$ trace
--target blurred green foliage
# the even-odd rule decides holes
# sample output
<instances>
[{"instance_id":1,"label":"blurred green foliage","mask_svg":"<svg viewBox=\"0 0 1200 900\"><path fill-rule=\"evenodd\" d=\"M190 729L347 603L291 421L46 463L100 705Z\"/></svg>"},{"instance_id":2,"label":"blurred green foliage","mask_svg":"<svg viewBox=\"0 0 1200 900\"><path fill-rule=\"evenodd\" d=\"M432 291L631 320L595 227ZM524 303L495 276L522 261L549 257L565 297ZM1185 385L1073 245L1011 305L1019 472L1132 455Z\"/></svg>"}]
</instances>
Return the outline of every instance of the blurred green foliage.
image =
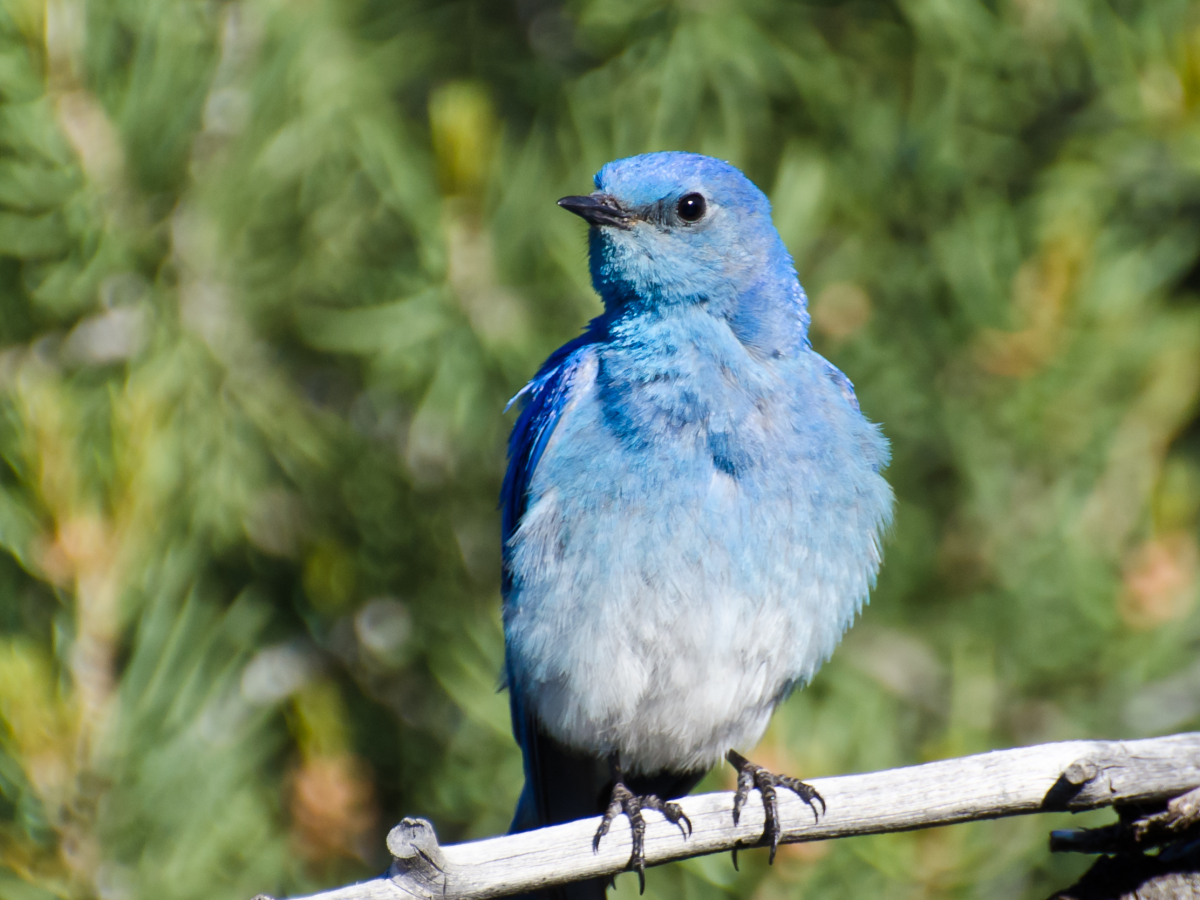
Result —
<instances>
[{"instance_id":1,"label":"blurred green foliage","mask_svg":"<svg viewBox=\"0 0 1200 900\"><path fill-rule=\"evenodd\" d=\"M0 29L0 898L230 898L295 893L379 872L386 827L407 813L430 816L447 842L504 831L522 778L501 693L497 492L504 465L505 401L599 307L587 281L583 226L554 206L608 159L657 148L693 149L733 160L767 191L812 301L814 342L856 381L864 408L891 436L899 512L873 606L814 684L783 707L755 759L802 776L851 772L1052 739L1158 734L1200 725L1197 515L1200 495L1200 5L1182 0L748 0L456 0L2 0ZM1043 897L1085 865L1046 853L1048 816L785 848L772 871L752 852L738 874L722 856L652 872L653 897Z\"/></svg>"}]
</instances>

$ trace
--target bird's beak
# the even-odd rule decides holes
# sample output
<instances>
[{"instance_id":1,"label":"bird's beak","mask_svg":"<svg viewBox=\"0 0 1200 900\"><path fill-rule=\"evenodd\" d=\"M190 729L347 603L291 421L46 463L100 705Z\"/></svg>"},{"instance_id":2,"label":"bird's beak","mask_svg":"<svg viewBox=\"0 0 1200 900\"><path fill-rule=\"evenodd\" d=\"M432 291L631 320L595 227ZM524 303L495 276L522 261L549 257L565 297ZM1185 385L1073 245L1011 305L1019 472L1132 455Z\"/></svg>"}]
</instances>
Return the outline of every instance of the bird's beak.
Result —
<instances>
[{"instance_id":1,"label":"bird's beak","mask_svg":"<svg viewBox=\"0 0 1200 900\"><path fill-rule=\"evenodd\" d=\"M580 216L594 226L612 226L624 229L632 228L633 215L627 211L610 195L598 192L585 196L567 196L557 201L559 206Z\"/></svg>"}]
</instances>

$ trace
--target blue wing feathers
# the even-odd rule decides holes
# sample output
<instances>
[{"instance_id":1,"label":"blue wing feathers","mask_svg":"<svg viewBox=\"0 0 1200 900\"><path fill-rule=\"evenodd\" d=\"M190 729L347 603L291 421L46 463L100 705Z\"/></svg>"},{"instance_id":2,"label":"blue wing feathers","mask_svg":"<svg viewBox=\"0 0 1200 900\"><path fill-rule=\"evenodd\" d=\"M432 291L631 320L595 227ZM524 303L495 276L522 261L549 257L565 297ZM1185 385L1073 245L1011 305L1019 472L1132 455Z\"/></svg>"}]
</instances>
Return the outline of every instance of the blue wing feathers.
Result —
<instances>
[{"instance_id":1,"label":"blue wing feathers","mask_svg":"<svg viewBox=\"0 0 1200 900\"><path fill-rule=\"evenodd\" d=\"M514 735L523 753L525 784L509 832L517 832L594 815L603 810L603 793L612 788L603 759L566 749L541 732L535 719L526 708L521 695L509 673L510 707ZM502 537L504 550L503 593L507 599L512 579L508 556L508 542L527 509L529 484L562 412L570 401L574 377L586 349L600 337L597 322L587 332L553 353L531 381L508 403L525 402L511 435L508 449L509 463L501 491ZM523 896L520 900L604 900L607 879L595 879ZM691 781L681 786L690 790Z\"/></svg>"},{"instance_id":2,"label":"blue wing feathers","mask_svg":"<svg viewBox=\"0 0 1200 900\"><path fill-rule=\"evenodd\" d=\"M535 376L509 403L506 409L523 399L525 404L515 424L509 441L508 452L509 463L501 491L502 543L505 547L525 512L530 481L547 443L562 412L569 400L573 377L582 356L580 352L600 339L594 328L564 345L549 357ZM506 566L504 590L507 594L508 575Z\"/></svg>"},{"instance_id":3,"label":"blue wing feathers","mask_svg":"<svg viewBox=\"0 0 1200 900\"><path fill-rule=\"evenodd\" d=\"M501 492L503 566L502 571L502 592L507 601L512 581L508 543L526 510L528 490L533 473L558 420L569 399L573 376L578 364L581 351L596 339L591 330L566 344L549 357L535 376L509 403L507 409L520 400L525 403L511 433L508 449L509 461ZM526 768L536 768L536 760L530 758L533 750L529 719L521 708L518 692L513 690L511 674L506 669L505 682L509 687L514 735L525 754Z\"/></svg>"}]
</instances>

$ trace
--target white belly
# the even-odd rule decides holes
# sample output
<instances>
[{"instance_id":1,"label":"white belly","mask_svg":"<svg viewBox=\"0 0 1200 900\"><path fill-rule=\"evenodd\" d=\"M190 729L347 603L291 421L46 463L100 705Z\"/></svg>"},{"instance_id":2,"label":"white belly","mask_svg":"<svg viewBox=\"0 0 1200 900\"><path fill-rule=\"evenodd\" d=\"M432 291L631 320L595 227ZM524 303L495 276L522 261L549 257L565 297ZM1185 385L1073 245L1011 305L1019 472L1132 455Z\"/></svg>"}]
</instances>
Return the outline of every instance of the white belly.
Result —
<instances>
[{"instance_id":1,"label":"white belly","mask_svg":"<svg viewBox=\"0 0 1200 900\"><path fill-rule=\"evenodd\" d=\"M681 771L713 766L732 748L748 750L760 739L776 706L797 683L809 679L832 651L857 609L859 597L812 576L828 568L827 561L799 542L780 518L787 505L732 505L720 495L732 489L728 475L713 473L707 494L694 504L681 503L675 514L646 515L616 506L589 516L586 532L566 524L579 521L552 491L527 512L516 547L528 569L543 577L523 588L519 602L507 609L507 630L523 697L548 733L563 743L603 755L619 752L622 764L632 772Z\"/></svg>"},{"instance_id":2,"label":"white belly","mask_svg":"<svg viewBox=\"0 0 1200 900\"><path fill-rule=\"evenodd\" d=\"M791 630L780 616L764 612L756 616L739 603L678 604L679 615L659 617L604 635L594 631L583 659L563 676L533 692L536 715L552 736L566 744L603 754L618 752L624 768L647 774L665 769L680 771L712 767L732 748L753 748L765 731L774 708L792 685L780 675L790 669ZM749 615L728 616L738 605Z\"/></svg>"}]
</instances>

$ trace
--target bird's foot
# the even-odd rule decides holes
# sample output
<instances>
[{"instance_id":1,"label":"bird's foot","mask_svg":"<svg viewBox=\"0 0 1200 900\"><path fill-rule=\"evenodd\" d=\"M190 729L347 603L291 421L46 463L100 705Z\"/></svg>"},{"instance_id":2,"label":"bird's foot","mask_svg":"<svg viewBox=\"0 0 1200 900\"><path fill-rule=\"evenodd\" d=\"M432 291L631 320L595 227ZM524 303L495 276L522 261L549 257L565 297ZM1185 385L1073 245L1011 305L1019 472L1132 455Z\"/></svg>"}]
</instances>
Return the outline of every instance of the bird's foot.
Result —
<instances>
[{"instance_id":1,"label":"bird's foot","mask_svg":"<svg viewBox=\"0 0 1200 900\"><path fill-rule=\"evenodd\" d=\"M637 871L639 878L639 891L644 894L645 882L645 863L644 838L646 826L642 811L648 809L657 811L668 821L679 827L685 838L691 836L692 824L678 803L661 800L657 795L635 795L618 779L614 785L611 800L593 840L593 851L598 851L601 840L608 832L613 821L622 814L626 815L630 822L632 834L632 850L628 868Z\"/></svg>"},{"instance_id":2,"label":"bird's foot","mask_svg":"<svg viewBox=\"0 0 1200 900\"><path fill-rule=\"evenodd\" d=\"M729 750L727 760L738 772L737 788L734 799L733 818L735 826L740 818L741 810L747 799L751 790L757 788L762 798L765 820L763 840L770 843L770 862L773 863L782 834L782 826L779 820L776 787L783 787L795 793L812 809L815 819L820 819L814 802L820 802L822 815L826 809L825 801L813 787L796 778L775 774L749 761L735 751ZM735 847L733 857L735 868L737 864Z\"/></svg>"}]
</instances>

